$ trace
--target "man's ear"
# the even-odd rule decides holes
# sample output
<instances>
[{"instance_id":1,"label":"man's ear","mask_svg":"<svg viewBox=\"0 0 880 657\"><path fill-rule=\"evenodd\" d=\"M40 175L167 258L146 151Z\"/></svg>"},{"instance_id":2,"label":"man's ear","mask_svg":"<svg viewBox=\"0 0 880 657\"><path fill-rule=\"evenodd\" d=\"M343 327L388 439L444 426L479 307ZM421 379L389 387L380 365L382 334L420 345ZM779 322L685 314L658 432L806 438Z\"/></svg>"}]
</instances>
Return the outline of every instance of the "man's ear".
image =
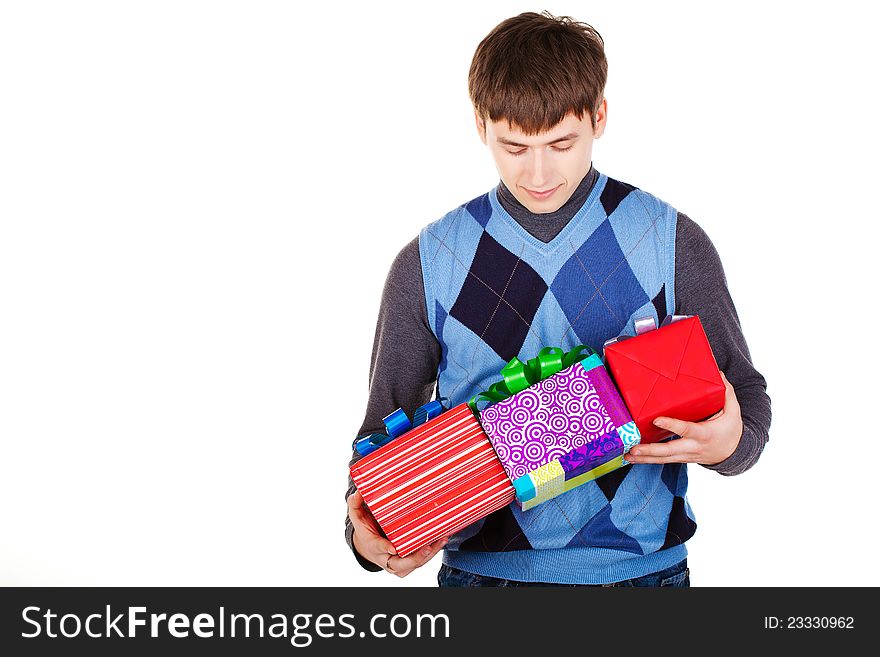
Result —
<instances>
[{"instance_id":1,"label":"man's ear","mask_svg":"<svg viewBox=\"0 0 880 657\"><path fill-rule=\"evenodd\" d=\"M596 113L596 125L594 129L594 138L600 138L604 132L607 122L607 101L604 97Z\"/></svg>"},{"instance_id":2,"label":"man's ear","mask_svg":"<svg viewBox=\"0 0 880 657\"><path fill-rule=\"evenodd\" d=\"M475 109L474 113L477 130L481 140L485 144L487 144L486 128L485 123L483 119Z\"/></svg>"}]
</instances>

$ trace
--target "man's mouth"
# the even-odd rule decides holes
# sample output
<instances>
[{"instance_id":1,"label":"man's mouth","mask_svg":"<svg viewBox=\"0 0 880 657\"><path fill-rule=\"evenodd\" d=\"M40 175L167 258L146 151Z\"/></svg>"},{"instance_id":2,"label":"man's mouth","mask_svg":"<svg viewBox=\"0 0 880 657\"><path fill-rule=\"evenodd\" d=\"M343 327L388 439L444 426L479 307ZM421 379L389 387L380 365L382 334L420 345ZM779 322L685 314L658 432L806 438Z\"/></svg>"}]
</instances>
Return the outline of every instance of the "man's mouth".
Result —
<instances>
[{"instance_id":1,"label":"man's mouth","mask_svg":"<svg viewBox=\"0 0 880 657\"><path fill-rule=\"evenodd\" d=\"M528 188L524 188L529 194L529 195L538 200L542 200L550 197L562 185L557 185L556 187L541 191L539 190L533 190Z\"/></svg>"}]
</instances>

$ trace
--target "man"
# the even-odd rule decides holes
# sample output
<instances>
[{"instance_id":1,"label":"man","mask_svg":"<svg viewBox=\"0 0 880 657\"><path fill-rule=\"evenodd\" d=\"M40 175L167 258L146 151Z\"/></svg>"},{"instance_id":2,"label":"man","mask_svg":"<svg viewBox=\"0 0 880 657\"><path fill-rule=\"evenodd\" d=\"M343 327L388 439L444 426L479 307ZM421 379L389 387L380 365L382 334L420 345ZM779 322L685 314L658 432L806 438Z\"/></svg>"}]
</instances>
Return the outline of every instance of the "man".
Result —
<instances>
[{"instance_id":1,"label":"man","mask_svg":"<svg viewBox=\"0 0 880 657\"><path fill-rule=\"evenodd\" d=\"M425 227L397 256L386 281L373 349L368 407L360 433L382 430L381 418L399 406L409 413L437 393L456 406L498 379L499 369L515 355L526 361L546 345L569 349L580 342L599 350L606 339L633 332L635 319L652 315L658 323L668 314L699 314L728 388L723 411L700 424L662 417L657 423L681 437L667 443L637 446L627 457L629 465L523 513L515 503L405 559L397 556L349 480L346 537L363 568L406 576L446 548L438 580L441 585L604 585L689 586L686 543L697 527L687 500L687 463L696 463L727 475L739 474L755 464L769 436L770 404L764 379L753 367L717 253L705 233L691 220L658 198L597 171L592 164L592 145L606 129L608 108L604 93L607 71L603 40L591 26L546 14L525 13L500 23L478 46L469 73L469 89L478 133L496 164L501 180L497 187Z\"/></svg>"}]
</instances>

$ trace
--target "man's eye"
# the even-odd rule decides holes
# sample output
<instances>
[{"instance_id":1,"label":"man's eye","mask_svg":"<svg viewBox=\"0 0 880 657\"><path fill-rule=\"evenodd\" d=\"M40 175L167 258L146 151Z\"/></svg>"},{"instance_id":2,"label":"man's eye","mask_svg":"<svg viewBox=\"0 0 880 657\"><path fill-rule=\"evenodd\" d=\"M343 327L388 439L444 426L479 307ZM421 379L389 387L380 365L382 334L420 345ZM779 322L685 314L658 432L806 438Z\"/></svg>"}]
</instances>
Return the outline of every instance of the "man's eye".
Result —
<instances>
[{"instance_id":1,"label":"man's eye","mask_svg":"<svg viewBox=\"0 0 880 657\"><path fill-rule=\"evenodd\" d=\"M558 152L564 152L570 150L572 147L572 145L568 145L570 146L564 147L554 146L554 149Z\"/></svg>"},{"instance_id":2,"label":"man's eye","mask_svg":"<svg viewBox=\"0 0 880 657\"><path fill-rule=\"evenodd\" d=\"M507 152L511 154L511 155L518 156L522 155L525 153L527 149L518 149L520 150L512 151L508 150Z\"/></svg>"}]
</instances>

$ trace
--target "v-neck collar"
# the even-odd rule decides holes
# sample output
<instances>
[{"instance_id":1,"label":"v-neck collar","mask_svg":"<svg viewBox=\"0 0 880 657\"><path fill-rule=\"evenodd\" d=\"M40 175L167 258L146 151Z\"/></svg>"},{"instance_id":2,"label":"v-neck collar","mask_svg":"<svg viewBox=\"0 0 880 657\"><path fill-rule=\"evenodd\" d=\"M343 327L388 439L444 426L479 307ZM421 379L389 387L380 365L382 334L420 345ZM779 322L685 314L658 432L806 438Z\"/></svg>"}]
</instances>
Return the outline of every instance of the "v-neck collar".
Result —
<instances>
[{"instance_id":1,"label":"v-neck collar","mask_svg":"<svg viewBox=\"0 0 880 657\"><path fill-rule=\"evenodd\" d=\"M494 213L503 223L506 227L512 231L525 242L536 250L548 254L554 252L563 244L580 228L587 227L591 232L596 226L591 225L601 223L605 214L589 216L598 201L607 181L607 176L597 171L598 176L589 194L581 207L572 217L564 228L550 241L545 243L530 233L506 211L498 199L498 185L489 192L489 199Z\"/></svg>"}]
</instances>

